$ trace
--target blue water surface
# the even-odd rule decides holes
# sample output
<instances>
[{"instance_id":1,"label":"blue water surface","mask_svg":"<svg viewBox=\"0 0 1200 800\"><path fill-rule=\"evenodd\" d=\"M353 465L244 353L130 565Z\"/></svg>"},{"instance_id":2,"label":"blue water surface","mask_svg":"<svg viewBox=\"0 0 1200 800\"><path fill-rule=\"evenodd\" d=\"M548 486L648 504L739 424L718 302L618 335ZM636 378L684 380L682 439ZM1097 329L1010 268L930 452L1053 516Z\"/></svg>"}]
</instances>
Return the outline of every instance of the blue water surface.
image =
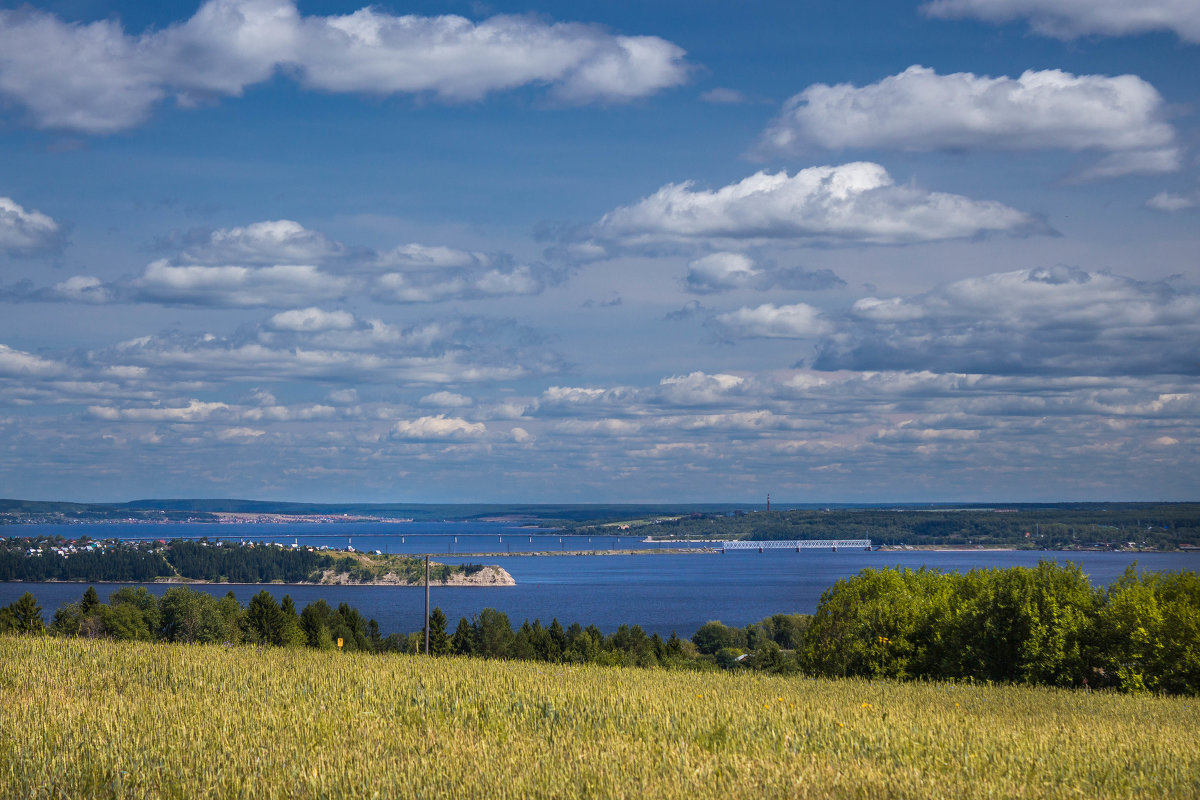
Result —
<instances>
[{"instance_id":1,"label":"blue water surface","mask_svg":"<svg viewBox=\"0 0 1200 800\"><path fill-rule=\"evenodd\" d=\"M416 523L383 525L357 524L189 525L110 525L23 526L0 531L8 535L59 534L73 539L84 533L93 538L171 538L186 536L346 547L348 538L356 549L433 554L438 561L498 564L513 574L516 587L432 587L430 603L443 609L453 629L460 617L469 618L488 606L507 613L515 627L525 619L593 624L609 633L622 624L639 624L650 633L690 635L707 620L742 626L775 613L813 613L823 592L839 580L868 567L938 568L947 571L965 571L978 567L1035 566L1040 559L1078 563L1095 585L1107 585L1135 561L1141 570L1200 570L1200 555L1181 553L1138 553L994 551L876 551L774 550L721 553L655 554L662 545L630 537L560 537L554 532L524 530L497 523ZM288 593L300 608L317 599L354 605L367 618L375 618L385 633L415 631L422 627L424 594L421 587L234 585L195 585L220 597L230 590L243 604L264 587L278 598ZM79 599L85 587L77 583L0 583L0 606L9 604L26 591L32 591L49 618L59 605ZM605 549L646 549L646 554L604 555ZM102 598L124 584L96 584ZM520 555L531 550L557 550L564 555ZM153 593L162 594L168 585L145 584ZM470 556L488 552L486 559Z\"/></svg>"}]
</instances>

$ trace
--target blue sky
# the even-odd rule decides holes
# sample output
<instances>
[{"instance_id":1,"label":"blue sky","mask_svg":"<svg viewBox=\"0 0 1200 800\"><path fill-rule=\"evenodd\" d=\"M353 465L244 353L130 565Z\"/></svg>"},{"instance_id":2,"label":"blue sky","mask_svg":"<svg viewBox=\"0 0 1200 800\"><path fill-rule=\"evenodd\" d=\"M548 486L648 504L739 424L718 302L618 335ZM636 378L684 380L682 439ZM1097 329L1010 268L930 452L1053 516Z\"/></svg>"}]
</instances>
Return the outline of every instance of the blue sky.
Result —
<instances>
[{"instance_id":1,"label":"blue sky","mask_svg":"<svg viewBox=\"0 0 1200 800\"><path fill-rule=\"evenodd\" d=\"M0 5L0 406L0 496L92 500L198 495L337 501L751 502L770 494L794 502L1194 499L1200 473L1200 241L1196 74L1200 74L1200 3L1165 0L939 0L905 3L419 3L400 6L280 0L138 3L70 1Z\"/></svg>"}]
</instances>

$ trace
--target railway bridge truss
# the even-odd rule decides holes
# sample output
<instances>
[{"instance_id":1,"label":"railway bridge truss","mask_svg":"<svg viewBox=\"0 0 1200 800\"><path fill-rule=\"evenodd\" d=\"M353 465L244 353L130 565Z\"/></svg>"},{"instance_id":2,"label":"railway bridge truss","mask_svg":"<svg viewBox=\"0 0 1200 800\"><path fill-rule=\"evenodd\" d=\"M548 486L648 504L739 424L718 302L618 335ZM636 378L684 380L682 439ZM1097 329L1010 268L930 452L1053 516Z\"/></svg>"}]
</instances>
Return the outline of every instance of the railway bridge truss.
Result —
<instances>
[{"instance_id":1,"label":"railway bridge truss","mask_svg":"<svg viewBox=\"0 0 1200 800\"><path fill-rule=\"evenodd\" d=\"M830 539L828 540L765 540L761 541L745 540L725 541L719 544L722 554L731 550L756 550L761 553L767 550L794 550L798 552L804 549L829 549L835 551L839 549L847 549L868 550L872 549L871 539Z\"/></svg>"}]
</instances>

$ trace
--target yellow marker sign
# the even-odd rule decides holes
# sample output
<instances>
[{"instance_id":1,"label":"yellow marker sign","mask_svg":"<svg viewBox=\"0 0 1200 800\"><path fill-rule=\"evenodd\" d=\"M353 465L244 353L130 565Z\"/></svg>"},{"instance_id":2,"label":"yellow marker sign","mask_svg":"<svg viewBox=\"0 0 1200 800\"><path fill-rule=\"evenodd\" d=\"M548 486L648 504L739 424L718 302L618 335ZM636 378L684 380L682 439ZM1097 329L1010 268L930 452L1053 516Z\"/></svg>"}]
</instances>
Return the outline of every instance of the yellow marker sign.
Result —
<instances>
[{"instance_id":1,"label":"yellow marker sign","mask_svg":"<svg viewBox=\"0 0 1200 800\"><path fill-rule=\"evenodd\" d=\"M340 650L343 646L343 638L338 638L337 641L337 645Z\"/></svg>"}]
</instances>

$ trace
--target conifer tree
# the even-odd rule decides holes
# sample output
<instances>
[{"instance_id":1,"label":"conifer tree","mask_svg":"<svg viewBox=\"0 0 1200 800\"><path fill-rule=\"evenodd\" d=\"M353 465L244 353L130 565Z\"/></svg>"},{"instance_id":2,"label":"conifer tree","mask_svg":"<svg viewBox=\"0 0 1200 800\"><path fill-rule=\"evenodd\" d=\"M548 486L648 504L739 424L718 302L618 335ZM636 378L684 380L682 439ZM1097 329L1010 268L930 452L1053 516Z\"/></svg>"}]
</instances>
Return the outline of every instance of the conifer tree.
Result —
<instances>
[{"instance_id":1,"label":"conifer tree","mask_svg":"<svg viewBox=\"0 0 1200 800\"><path fill-rule=\"evenodd\" d=\"M80 614L86 616L94 610L100 605L100 600L94 586L89 586L85 592L79 605Z\"/></svg>"},{"instance_id":2,"label":"conifer tree","mask_svg":"<svg viewBox=\"0 0 1200 800\"><path fill-rule=\"evenodd\" d=\"M435 607L430 615L430 655L442 656L451 654L452 650L451 640L447 633L447 618L439 607Z\"/></svg>"},{"instance_id":3,"label":"conifer tree","mask_svg":"<svg viewBox=\"0 0 1200 800\"><path fill-rule=\"evenodd\" d=\"M471 655L475 652L474 641L474 629L464 616L460 621L451 640L451 650L454 655Z\"/></svg>"},{"instance_id":4,"label":"conifer tree","mask_svg":"<svg viewBox=\"0 0 1200 800\"><path fill-rule=\"evenodd\" d=\"M44 629L44 622L41 609L31 592L26 592L10 607L15 621L15 629L21 633L41 633Z\"/></svg>"}]
</instances>

